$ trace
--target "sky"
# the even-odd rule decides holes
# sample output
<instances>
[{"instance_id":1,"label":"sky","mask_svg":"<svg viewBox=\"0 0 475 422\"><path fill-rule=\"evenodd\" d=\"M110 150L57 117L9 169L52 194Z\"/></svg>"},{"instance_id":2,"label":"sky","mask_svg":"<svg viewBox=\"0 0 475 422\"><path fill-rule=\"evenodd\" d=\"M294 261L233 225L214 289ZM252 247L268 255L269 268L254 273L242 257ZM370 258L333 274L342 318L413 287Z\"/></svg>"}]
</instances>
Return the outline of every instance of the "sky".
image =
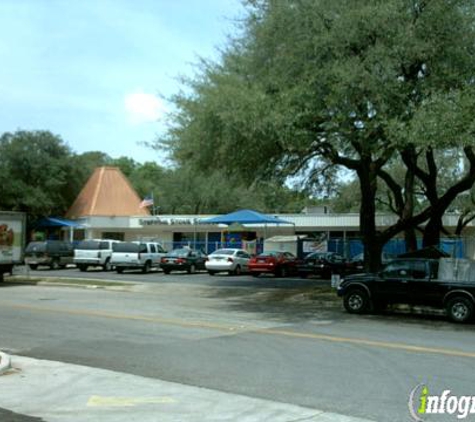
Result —
<instances>
[{"instance_id":1,"label":"sky","mask_svg":"<svg viewBox=\"0 0 475 422\"><path fill-rule=\"evenodd\" d=\"M217 59L219 48L225 45L227 36L235 30L235 19L242 15L243 9L240 0L0 0L0 133L22 130L47 130L60 137L78 154L89 151L102 151L114 158L125 156L140 162L157 161L160 165L165 156L145 146L142 142L153 142L166 128L166 112L172 109L167 99L181 88L178 77L182 75L193 75L199 57Z\"/></svg>"}]
</instances>

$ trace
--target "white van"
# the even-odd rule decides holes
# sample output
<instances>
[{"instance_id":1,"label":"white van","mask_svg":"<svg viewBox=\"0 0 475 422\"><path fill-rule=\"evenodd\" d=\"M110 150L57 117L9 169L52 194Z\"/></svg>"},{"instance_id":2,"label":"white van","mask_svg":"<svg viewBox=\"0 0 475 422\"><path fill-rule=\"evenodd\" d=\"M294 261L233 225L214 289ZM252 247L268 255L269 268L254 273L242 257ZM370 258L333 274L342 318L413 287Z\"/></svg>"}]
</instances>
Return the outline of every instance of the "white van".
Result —
<instances>
[{"instance_id":1,"label":"white van","mask_svg":"<svg viewBox=\"0 0 475 422\"><path fill-rule=\"evenodd\" d=\"M112 268L111 260L112 250L112 245L120 242L116 240L104 239L90 239L81 241L76 247L74 251L74 257L73 261L81 271L87 271L88 267L98 266L102 267L104 271L110 271Z\"/></svg>"},{"instance_id":2,"label":"white van","mask_svg":"<svg viewBox=\"0 0 475 422\"><path fill-rule=\"evenodd\" d=\"M148 273L153 268L159 268L161 259L166 253L166 251L159 242L145 242L135 241L133 242L122 242L114 244L111 262L116 269L118 273L122 273L126 269L142 269L142 273Z\"/></svg>"}]
</instances>

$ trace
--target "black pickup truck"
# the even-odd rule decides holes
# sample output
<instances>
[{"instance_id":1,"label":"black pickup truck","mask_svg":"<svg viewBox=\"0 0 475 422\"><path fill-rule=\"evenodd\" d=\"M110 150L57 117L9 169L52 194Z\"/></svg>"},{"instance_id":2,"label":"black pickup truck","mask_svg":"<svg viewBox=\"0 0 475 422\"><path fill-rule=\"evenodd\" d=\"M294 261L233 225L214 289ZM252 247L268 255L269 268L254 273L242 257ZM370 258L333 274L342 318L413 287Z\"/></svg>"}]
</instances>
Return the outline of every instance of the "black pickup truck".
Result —
<instances>
[{"instance_id":1,"label":"black pickup truck","mask_svg":"<svg viewBox=\"0 0 475 422\"><path fill-rule=\"evenodd\" d=\"M375 273L356 274L345 277L339 285L337 292L338 296L343 297L343 303L346 310L351 313L364 313L368 311L381 309L390 304L423 305L440 308L445 308L450 319L455 322L468 322L473 316L475 305L475 281L448 281L438 279L439 260L416 258L408 258L406 259L395 259L385 266L382 271Z\"/></svg>"}]
</instances>

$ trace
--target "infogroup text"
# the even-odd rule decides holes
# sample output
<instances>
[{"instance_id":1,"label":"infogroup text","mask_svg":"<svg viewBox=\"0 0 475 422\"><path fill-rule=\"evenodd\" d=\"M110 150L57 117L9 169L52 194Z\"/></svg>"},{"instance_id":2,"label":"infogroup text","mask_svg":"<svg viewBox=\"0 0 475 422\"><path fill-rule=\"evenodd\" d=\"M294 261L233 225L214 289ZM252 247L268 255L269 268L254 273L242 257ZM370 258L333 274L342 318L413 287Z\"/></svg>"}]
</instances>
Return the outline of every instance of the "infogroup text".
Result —
<instances>
[{"instance_id":1,"label":"infogroup text","mask_svg":"<svg viewBox=\"0 0 475 422\"><path fill-rule=\"evenodd\" d=\"M445 390L439 395L433 395L429 394L429 389L425 384L420 384L411 391L409 401L409 410L414 420L419 421L424 421L424 415L434 414L445 415L452 415L461 420L466 418L470 415L475 415L475 396L459 395L452 395L450 390Z\"/></svg>"}]
</instances>

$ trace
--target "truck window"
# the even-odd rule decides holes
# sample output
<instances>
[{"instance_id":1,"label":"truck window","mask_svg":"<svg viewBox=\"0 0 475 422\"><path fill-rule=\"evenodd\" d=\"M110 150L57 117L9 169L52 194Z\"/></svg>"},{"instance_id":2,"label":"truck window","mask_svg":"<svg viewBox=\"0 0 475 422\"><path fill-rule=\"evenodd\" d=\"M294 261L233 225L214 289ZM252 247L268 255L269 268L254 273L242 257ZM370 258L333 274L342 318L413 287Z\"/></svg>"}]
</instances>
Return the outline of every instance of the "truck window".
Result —
<instances>
[{"instance_id":1,"label":"truck window","mask_svg":"<svg viewBox=\"0 0 475 422\"><path fill-rule=\"evenodd\" d=\"M135 243L125 242L121 243L117 243L113 244L113 251L116 252L135 253L139 252L139 245Z\"/></svg>"},{"instance_id":2,"label":"truck window","mask_svg":"<svg viewBox=\"0 0 475 422\"><path fill-rule=\"evenodd\" d=\"M423 279L427 278L427 275L426 262L420 261L416 261L411 263L411 265L412 277L416 279Z\"/></svg>"}]
</instances>

